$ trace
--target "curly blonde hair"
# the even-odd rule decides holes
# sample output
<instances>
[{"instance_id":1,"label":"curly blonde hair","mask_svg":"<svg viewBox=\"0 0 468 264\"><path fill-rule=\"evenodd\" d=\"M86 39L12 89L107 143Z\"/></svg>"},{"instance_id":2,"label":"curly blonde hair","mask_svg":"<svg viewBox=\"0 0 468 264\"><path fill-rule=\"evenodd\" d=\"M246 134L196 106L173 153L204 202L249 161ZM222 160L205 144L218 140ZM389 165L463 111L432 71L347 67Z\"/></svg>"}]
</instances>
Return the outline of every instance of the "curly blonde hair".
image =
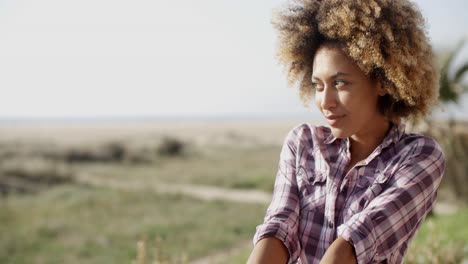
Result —
<instances>
[{"instance_id":1,"label":"curly blonde hair","mask_svg":"<svg viewBox=\"0 0 468 264\"><path fill-rule=\"evenodd\" d=\"M275 11L272 23L278 32L278 60L285 68L290 86L299 83L300 96L305 106L314 95L311 86L312 62L316 51L321 44L329 41L338 43L342 49L359 67L365 73L372 78L381 81L388 94L379 100L379 110L390 120L398 120L402 118L423 116L428 114L431 106L435 103L438 96L438 76L434 62L433 52L426 33L424 19L416 6L411 2L404 0L363 0L359 1L349 0L296 0Z\"/></svg>"}]
</instances>

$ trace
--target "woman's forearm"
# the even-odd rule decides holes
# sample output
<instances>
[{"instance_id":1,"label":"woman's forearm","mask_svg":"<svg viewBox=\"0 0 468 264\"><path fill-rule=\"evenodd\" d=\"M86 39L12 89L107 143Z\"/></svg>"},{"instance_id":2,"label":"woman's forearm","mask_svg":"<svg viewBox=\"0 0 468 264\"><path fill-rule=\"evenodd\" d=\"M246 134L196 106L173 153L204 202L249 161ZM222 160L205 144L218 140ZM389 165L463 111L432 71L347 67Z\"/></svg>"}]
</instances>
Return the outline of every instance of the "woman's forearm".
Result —
<instances>
[{"instance_id":1,"label":"woman's forearm","mask_svg":"<svg viewBox=\"0 0 468 264\"><path fill-rule=\"evenodd\" d=\"M283 264L287 263L289 256L288 250L285 246L282 241L275 237L266 237L257 242L246 264Z\"/></svg>"}]
</instances>

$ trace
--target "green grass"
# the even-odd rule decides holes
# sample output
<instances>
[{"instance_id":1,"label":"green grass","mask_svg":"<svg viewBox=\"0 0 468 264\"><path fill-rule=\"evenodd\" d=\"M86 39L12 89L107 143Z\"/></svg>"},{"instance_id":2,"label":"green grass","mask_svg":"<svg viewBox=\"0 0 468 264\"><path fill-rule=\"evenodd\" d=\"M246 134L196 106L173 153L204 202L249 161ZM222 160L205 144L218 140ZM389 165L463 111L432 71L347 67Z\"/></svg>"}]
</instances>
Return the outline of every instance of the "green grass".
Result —
<instances>
[{"instance_id":1,"label":"green grass","mask_svg":"<svg viewBox=\"0 0 468 264\"><path fill-rule=\"evenodd\" d=\"M255 226L259 224L266 210L265 206L229 203L217 201L213 202L201 202L181 195L162 195L146 192L125 192L99 188L97 189L76 185L64 185L36 195L13 196L0 200L0 263L129 263L136 257L136 242L145 237L151 247L157 239L161 239L161 250L167 258L174 259L184 254L192 259L211 254L228 248L243 240L249 239L254 235Z\"/></svg>"},{"instance_id":2,"label":"green grass","mask_svg":"<svg viewBox=\"0 0 468 264\"><path fill-rule=\"evenodd\" d=\"M163 256L173 261L185 255L190 260L224 251L252 238L256 227L262 220L267 206L220 202L204 202L180 195L164 195L143 191L124 192L105 188L94 188L68 183L33 195L13 195L0 199L0 263L129 263L136 258L136 243L144 238L151 259L158 240ZM146 184L170 183L179 184L199 184L230 188L257 189L272 193L281 146L254 145L246 146L231 145L207 146L202 149L193 149L187 155L149 159L154 163L121 162L105 163L75 163L65 167L74 173L87 172L96 177L131 183L135 181ZM405 263L459 263L462 257L468 258L468 246L466 240L468 236L468 209L464 208L452 216L437 216L425 222L410 247ZM230 264L245 263L251 251L250 247L222 262Z\"/></svg>"},{"instance_id":3,"label":"green grass","mask_svg":"<svg viewBox=\"0 0 468 264\"><path fill-rule=\"evenodd\" d=\"M226 261L227 264L231 264L246 263L251 252L253 248L247 248L237 255L233 256L232 256L228 259Z\"/></svg>"},{"instance_id":4,"label":"green grass","mask_svg":"<svg viewBox=\"0 0 468 264\"><path fill-rule=\"evenodd\" d=\"M453 215L442 215L430 217L426 219L416 236L410 245L406 259L408 263L461 263L462 258L468 258L468 225L468 208L463 208Z\"/></svg>"},{"instance_id":5,"label":"green grass","mask_svg":"<svg viewBox=\"0 0 468 264\"><path fill-rule=\"evenodd\" d=\"M274 182L277 171L280 150L280 146L261 146L249 148L231 147L210 147L195 155L196 156L162 158L153 164L127 165L129 164L104 164L100 163L96 164L91 163L77 164L72 167L77 171L85 171L96 177L111 177L112 179L135 180L149 182L181 183L202 184L228 188L259 189L269 192L273 190Z\"/></svg>"}]
</instances>

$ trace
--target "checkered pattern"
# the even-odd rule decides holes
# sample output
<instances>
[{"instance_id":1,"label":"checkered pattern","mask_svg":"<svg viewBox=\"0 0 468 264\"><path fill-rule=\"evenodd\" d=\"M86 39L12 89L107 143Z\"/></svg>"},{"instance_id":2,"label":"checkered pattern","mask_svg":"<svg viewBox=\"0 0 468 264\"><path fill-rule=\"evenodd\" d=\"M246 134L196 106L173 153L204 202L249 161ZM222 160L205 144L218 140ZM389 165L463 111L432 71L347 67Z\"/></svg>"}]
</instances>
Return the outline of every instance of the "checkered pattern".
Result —
<instances>
[{"instance_id":1,"label":"checkered pattern","mask_svg":"<svg viewBox=\"0 0 468 264\"><path fill-rule=\"evenodd\" d=\"M329 128L304 123L291 130L285 139L281 153L272 200L262 224L258 226L253 240L254 244L264 237L273 236L283 241L289 252L289 263L319 263L326 250L337 237L341 236L354 245L358 263L402 263L409 243L433 205L436 197L436 192L445 169L445 158L439 145L431 138L415 134L404 133L404 125L393 125L381 144L373 151L369 157L355 166L346 175L345 170L350 160L349 139L340 139L333 136Z\"/></svg>"}]
</instances>

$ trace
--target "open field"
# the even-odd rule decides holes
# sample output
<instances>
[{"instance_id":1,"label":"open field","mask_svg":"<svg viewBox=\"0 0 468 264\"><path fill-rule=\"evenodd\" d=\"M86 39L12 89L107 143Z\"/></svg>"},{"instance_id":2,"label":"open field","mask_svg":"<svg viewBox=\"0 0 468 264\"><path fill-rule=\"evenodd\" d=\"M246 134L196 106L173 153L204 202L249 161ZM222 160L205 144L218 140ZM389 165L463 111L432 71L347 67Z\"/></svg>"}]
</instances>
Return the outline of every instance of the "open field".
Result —
<instances>
[{"instance_id":1,"label":"open field","mask_svg":"<svg viewBox=\"0 0 468 264\"><path fill-rule=\"evenodd\" d=\"M181 195L161 195L145 192L129 192L75 185L63 185L37 195L14 196L1 200L0 224L0 263L129 263L136 257L136 242L145 237L153 246L159 238L161 242L160 248L166 258L176 262L177 257L185 255L190 260L221 250L225 250L238 241L248 239L265 211L265 206L222 202L223 201L199 202Z\"/></svg>"},{"instance_id":2,"label":"open field","mask_svg":"<svg viewBox=\"0 0 468 264\"><path fill-rule=\"evenodd\" d=\"M161 259L176 263L243 263L251 249L250 241L256 227L262 220L273 185L282 142L288 131L302 121L272 122L232 121L230 122L96 123L8 124L0 127L0 191L4 196L0 201L0 263L129 263L137 257L137 241L146 241L149 259L155 258L157 248ZM467 186L465 163L458 161L465 159L464 144L468 143L468 137L463 136L468 126L457 124L460 137L449 139L443 131L434 132L445 136L441 140L446 145L455 140L459 145L452 156L458 162L451 162L449 171L458 172L457 178L447 176L439 197L455 206L447 211L455 215L437 215L423 227L410 251L408 263L457 263L457 259L468 256L466 238L468 230L465 225L467 217L465 200L457 193L464 193L463 187L453 191L453 186ZM434 256L427 258L417 257L428 254L428 247ZM456 261L434 262L441 257ZM232 199L232 195L241 195L244 199Z\"/></svg>"},{"instance_id":3,"label":"open field","mask_svg":"<svg viewBox=\"0 0 468 264\"><path fill-rule=\"evenodd\" d=\"M280 152L282 146L258 146L254 148L228 147L207 147L192 156L186 157L173 157L160 160L152 164L138 164L130 166L125 164L105 164L85 163L73 165L74 170L86 172L97 177L123 180L151 182L160 182L180 184L184 183L210 185L221 187L231 188L252 189L256 188L266 191L272 191Z\"/></svg>"},{"instance_id":4,"label":"open field","mask_svg":"<svg viewBox=\"0 0 468 264\"><path fill-rule=\"evenodd\" d=\"M97 122L57 122L13 123L0 123L0 142L20 141L25 142L43 142L62 145L71 145L96 144L104 141L123 140L127 139L146 142L165 135L169 135L191 143L202 145L210 144L223 145L237 143L281 144L288 131L294 126L306 121L317 123L321 121L301 120L279 121L252 120L254 121L193 121L133 122L110 121L101 123Z\"/></svg>"},{"instance_id":5,"label":"open field","mask_svg":"<svg viewBox=\"0 0 468 264\"><path fill-rule=\"evenodd\" d=\"M137 242L145 238L149 247L149 258L154 256L154 248L157 244L162 258L174 262L180 262L182 258L189 261L227 250L242 241L250 240L257 225L261 222L267 205L221 201L206 201L182 194L159 194L150 188L140 189L115 189L109 181L117 181L127 187L135 183L148 187L160 184L187 184L208 185L226 188L271 190L275 176L281 142L288 131L294 124L265 123L249 130L250 124L230 124L224 125L187 124L154 125L142 124L112 124L80 126L59 125L11 126L0 129L1 182L7 186L21 187L21 192L7 192L5 198L0 198L1 213L0 263L129 263L136 258ZM125 148L152 158L141 162L114 160L106 157L108 143L118 143ZM179 140L185 145L183 154L171 156L157 155L155 148L162 138L169 136ZM84 174L89 175L103 184L96 186L77 178Z\"/></svg>"}]
</instances>

